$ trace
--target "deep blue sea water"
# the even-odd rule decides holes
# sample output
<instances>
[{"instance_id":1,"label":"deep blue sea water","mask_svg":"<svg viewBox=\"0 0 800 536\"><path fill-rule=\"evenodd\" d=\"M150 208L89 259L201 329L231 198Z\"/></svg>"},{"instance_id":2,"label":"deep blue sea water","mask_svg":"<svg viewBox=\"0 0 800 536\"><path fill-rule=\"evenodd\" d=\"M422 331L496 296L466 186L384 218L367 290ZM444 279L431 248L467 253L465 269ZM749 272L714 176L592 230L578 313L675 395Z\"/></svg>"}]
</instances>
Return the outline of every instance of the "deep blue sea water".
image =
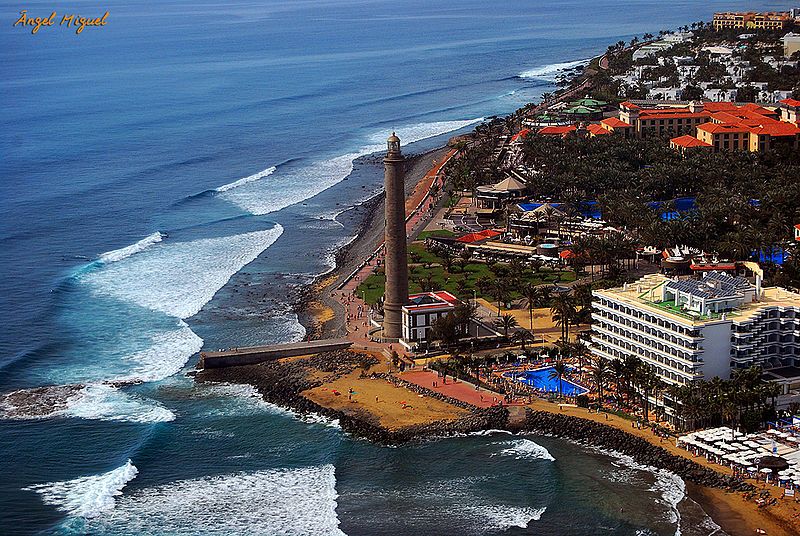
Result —
<instances>
[{"instance_id":1,"label":"deep blue sea water","mask_svg":"<svg viewBox=\"0 0 800 536\"><path fill-rule=\"evenodd\" d=\"M0 420L0 533L205 534L652 534L709 534L714 526L684 495L680 479L549 437L473 436L390 449L351 440L332 423L299 417L262 403L241 386L198 386L185 376L198 349L294 340L305 334L290 306L292 290L332 267L332 252L352 238L357 223L349 210L380 190L381 174L375 167L352 168L354 159L381 148L388 133L396 129L410 154L428 149L488 116L509 112L549 90L559 69L598 54L615 41L708 18L715 8L786 8L785 2L699 1L428 2L338 1L119 2L0 2L0 205L0 393L49 385L77 385L67 403L48 418ZM38 17L56 11L98 16L109 10L108 25L75 35L65 28L43 28L36 36L12 25L23 7ZM113 387L114 380L136 381L135 386Z\"/></svg>"}]
</instances>

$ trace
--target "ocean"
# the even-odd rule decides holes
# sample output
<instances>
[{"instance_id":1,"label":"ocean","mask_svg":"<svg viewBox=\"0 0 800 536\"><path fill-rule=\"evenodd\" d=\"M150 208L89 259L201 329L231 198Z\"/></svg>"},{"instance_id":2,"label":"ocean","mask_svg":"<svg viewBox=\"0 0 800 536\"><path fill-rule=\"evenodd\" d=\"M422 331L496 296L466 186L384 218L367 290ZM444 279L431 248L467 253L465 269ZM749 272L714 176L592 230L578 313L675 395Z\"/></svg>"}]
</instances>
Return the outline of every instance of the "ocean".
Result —
<instances>
[{"instance_id":1,"label":"ocean","mask_svg":"<svg viewBox=\"0 0 800 536\"><path fill-rule=\"evenodd\" d=\"M260 401L248 387L196 385L184 373L194 367L198 350L298 340L306 334L291 306L299 289L334 266L334 255L358 230L357 207L381 190L381 169L359 158L382 149L388 133L397 130L407 155L427 151L493 115L508 113L551 90L557 74L603 52L610 43L708 18L715 9L786 8L785 2L715 1L650 1L390 2L373 0L225 2L167 0L157 3L138 1L27 3L30 15L47 16L52 10L98 16L109 10L108 25L76 35L63 27L44 28L35 35L13 25L21 5L3 0L0 39L2 114L0 118L0 316L0 392L23 390L46 414L0 420L0 533L7 534L545 534L710 534L718 528L685 494L681 480L613 453L594 451L555 438L498 434L452 438L387 449L347 437L333 421L296 415Z\"/></svg>"}]
</instances>

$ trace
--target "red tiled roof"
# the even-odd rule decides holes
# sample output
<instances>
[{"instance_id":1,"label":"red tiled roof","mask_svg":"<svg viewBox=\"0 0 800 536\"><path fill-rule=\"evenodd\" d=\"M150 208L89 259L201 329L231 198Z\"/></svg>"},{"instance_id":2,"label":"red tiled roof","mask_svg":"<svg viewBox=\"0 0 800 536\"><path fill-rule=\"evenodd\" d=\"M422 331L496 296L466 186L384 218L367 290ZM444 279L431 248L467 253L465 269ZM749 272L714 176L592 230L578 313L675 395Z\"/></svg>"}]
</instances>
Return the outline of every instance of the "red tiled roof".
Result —
<instances>
[{"instance_id":1,"label":"red tiled roof","mask_svg":"<svg viewBox=\"0 0 800 536\"><path fill-rule=\"evenodd\" d=\"M569 132L575 131L576 127L573 125L568 126L550 126L544 127L538 131L538 134L543 135L563 135Z\"/></svg>"},{"instance_id":2,"label":"red tiled roof","mask_svg":"<svg viewBox=\"0 0 800 536\"><path fill-rule=\"evenodd\" d=\"M511 141L515 141L519 138L525 138L530 133L530 129L525 128L521 130L511 138Z\"/></svg>"},{"instance_id":3,"label":"red tiled roof","mask_svg":"<svg viewBox=\"0 0 800 536\"><path fill-rule=\"evenodd\" d=\"M502 233L498 231L489 229L478 232L471 233L458 238L456 241L463 243L470 243L474 242L488 238L492 238L501 235Z\"/></svg>"},{"instance_id":4,"label":"red tiled roof","mask_svg":"<svg viewBox=\"0 0 800 536\"><path fill-rule=\"evenodd\" d=\"M563 259L570 259L575 257L575 253L570 250L564 250L559 253L559 257Z\"/></svg>"},{"instance_id":5,"label":"red tiled roof","mask_svg":"<svg viewBox=\"0 0 800 536\"><path fill-rule=\"evenodd\" d=\"M459 303L459 299L450 293L446 291L436 291L432 293L439 298L447 302L455 305Z\"/></svg>"},{"instance_id":6,"label":"red tiled roof","mask_svg":"<svg viewBox=\"0 0 800 536\"><path fill-rule=\"evenodd\" d=\"M762 115L771 115L775 114L775 112L760 106L754 103L747 103L740 107L741 110L745 110L749 112L756 113Z\"/></svg>"},{"instance_id":7,"label":"red tiled roof","mask_svg":"<svg viewBox=\"0 0 800 536\"><path fill-rule=\"evenodd\" d=\"M729 132L749 132L750 130L748 126L732 123L715 123L709 122L697 126L697 129L712 133Z\"/></svg>"},{"instance_id":8,"label":"red tiled roof","mask_svg":"<svg viewBox=\"0 0 800 536\"><path fill-rule=\"evenodd\" d=\"M749 127L749 131L759 135L766 134L772 137L789 136L794 136L800 133L800 129L792 123L777 121L770 122L765 122L761 125Z\"/></svg>"},{"instance_id":9,"label":"red tiled roof","mask_svg":"<svg viewBox=\"0 0 800 536\"><path fill-rule=\"evenodd\" d=\"M686 148L701 147L711 147L711 145L690 135L684 135L669 140L675 145Z\"/></svg>"},{"instance_id":10,"label":"red tiled roof","mask_svg":"<svg viewBox=\"0 0 800 536\"><path fill-rule=\"evenodd\" d=\"M645 114L644 111L640 113L640 119L644 120L659 119L693 118L708 118L711 114L707 112L699 112L693 113L686 111L675 113L671 111L664 113L666 110L653 110Z\"/></svg>"},{"instance_id":11,"label":"red tiled roof","mask_svg":"<svg viewBox=\"0 0 800 536\"><path fill-rule=\"evenodd\" d=\"M613 128L621 128L632 127L632 125L621 120L615 117L610 117L602 120L601 119L601 123Z\"/></svg>"},{"instance_id":12,"label":"red tiled roof","mask_svg":"<svg viewBox=\"0 0 800 536\"><path fill-rule=\"evenodd\" d=\"M611 133L610 131L604 128L599 124L589 124L586 129L594 135L610 135Z\"/></svg>"},{"instance_id":13,"label":"red tiled roof","mask_svg":"<svg viewBox=\"0 0 800 536\"><path fill-rule=\"evenodd\" d=\"M736 110L738 107L733 103L728 101L724 101L716 102L709 101L703 103L705 111L714 112L727 111Z\"/></svg>"},{"instance_id":14,"label":"red tiled roof","mask_svg":"<svg viewBox=\"0 0 800 536\"><path fill-rule=\"evenodd\" d=\"M784 104L791 107L800 107L800 100L789 98L779 101L780 104Z\"/></svg>"},{"instance_id":15,"label":"red tiled roof","mask_svg":"<svg viewBox=\"0 0 800 536\"><path fill-rule=\"evenodd\" d=\"M454 295L446 291L437 291L433 292L426 292L409 295L409 303L403 306L408 309L410 312L431 309L451 308L452 307L458 305L459 301ZM434 299L438 301L431 303L421 303L419 304L411 303L412 300L425 297Z\"/></svg>"},{"instance_id":16,"label":"red tiled roof","mask_svg":"<svg viewBox=\"0 0 800 536\"><path fill-rule=\"evenodd\" d=\"M628 101L623 101L625 102L620 103L620 107L624 107L635 110L637 109L641 109L640 107Z\"/></svg>"}]
</instances>

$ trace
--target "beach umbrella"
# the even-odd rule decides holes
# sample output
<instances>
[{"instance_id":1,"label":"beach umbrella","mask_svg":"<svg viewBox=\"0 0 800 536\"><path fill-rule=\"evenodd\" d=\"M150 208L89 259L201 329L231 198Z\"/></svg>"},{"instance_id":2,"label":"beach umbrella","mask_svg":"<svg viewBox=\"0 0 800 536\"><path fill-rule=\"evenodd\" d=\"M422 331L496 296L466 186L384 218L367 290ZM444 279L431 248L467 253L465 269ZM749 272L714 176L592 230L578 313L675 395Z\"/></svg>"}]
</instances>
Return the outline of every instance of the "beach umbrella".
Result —
<instances>
[{"instance_id":1,"label":"beach umbrella","mask_svg":"<svg viewBox=\"0 0 800 536\"><path fill-rule=\"evenodd\" d=\"M771 456L763 456L759 461L758 465L761 470L768 469L776 471L786 470L790 466L785 459L781 457L777 456Z\"/></svg>"}]
</instances>

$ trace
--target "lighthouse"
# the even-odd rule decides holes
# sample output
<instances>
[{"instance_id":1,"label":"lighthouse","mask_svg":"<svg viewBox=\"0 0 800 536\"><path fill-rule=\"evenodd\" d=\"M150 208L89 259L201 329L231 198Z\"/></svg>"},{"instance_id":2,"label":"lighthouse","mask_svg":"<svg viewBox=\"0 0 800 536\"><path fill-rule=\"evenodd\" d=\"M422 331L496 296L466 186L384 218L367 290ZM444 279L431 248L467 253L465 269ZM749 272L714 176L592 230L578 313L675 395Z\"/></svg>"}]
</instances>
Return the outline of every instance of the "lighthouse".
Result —
<instances>
[{"instance_id":1,"label":"lighthouse","mask_svg":"<svg viewBox=\"0 0 800 536\"><path fill-rule=\"evenodd\" d=\"M407 242L405 218L404 169L405 160L400 149L400 139L393 133L387 140L387 152L384 160L385 178L385 278L383 337L387 339L400 339L402 335L402 307L408 302L408 281Z\"/></svg>"}]
</instances>

